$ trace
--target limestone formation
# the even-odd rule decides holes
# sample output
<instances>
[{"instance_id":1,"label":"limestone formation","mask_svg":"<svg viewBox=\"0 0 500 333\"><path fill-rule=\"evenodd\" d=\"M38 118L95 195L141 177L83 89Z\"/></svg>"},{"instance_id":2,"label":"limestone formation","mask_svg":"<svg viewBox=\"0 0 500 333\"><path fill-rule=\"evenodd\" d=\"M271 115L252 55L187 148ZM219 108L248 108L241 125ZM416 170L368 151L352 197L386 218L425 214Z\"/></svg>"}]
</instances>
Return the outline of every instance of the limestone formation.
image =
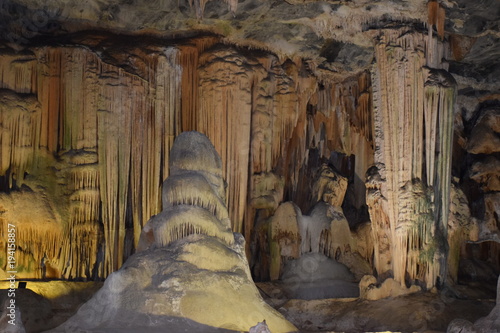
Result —
<instances>
[{"instance_id":1,"label":"limestone formation","mask_svg":"<svg viewBox=\"0 0 500 333\"><path fill-rule=\"evenodd\" d=\"M279 279L285 263L289 259L299 258L301 253L301 230L299 230L299 220L302 215L299 208L291 202L287 202L280 205L271 219L269 229L269 245L271 262L270 263L270 276L271 280L275 280Z\"/></svg>"},{"instance_id":2,"label":"limestone formation","mask_svg":"<svg viewBox=\"0 0 500 333\"><path fill-rule=\"evenodd\" d=\"M332 206L340 207L344 200L345 193L347 189L347 179L334 172L327 165L323 165L319 171L318 170L318 175L313 187L313 196L317 202L322 201L329 203Z\"/></svg>"},{"instance_id":3,"label":"limestone formation","mask_svg":"<svg viewBox=\"0 0 500 333\"><path fill-rule=\"evenodd\" d=\"M448 268L448 276L454 283L458 282L458 274L461 250L464 243L468 241L479 241L479 236L478 225L476 221L472 219L468 201L465 194L456 182L452 182L450 197L450 217L448 223L448 240L449 250L447 266Z\"/></svg>"},{"instance_id":4,"label":"limestone formation","mask_svg":"<svg viewBox=\"0 0 500 333\"><path fill-rule=\"evenodd\" d=\"M368 176L368 189L367 202L369 207L375 244L375 269L379 275L391 271L395 280L404 286L407 278L412 282L416 280L425 281L427 288L431 288L447 277L446 268L447 252L445 244L448 231L449 200L451 177L451 151L453 115L456 91L454 78L446 71L447 65L441 61L448 51L446 45L429 31L427 35L402 29L381 31L377 38L376 61L373 71L374 90L375 168Z\"/></svg>"},{"instance_id":5,"label":"limestone formation","mask_svg":"<svg viewBox=\"0 0 500 333\"><path fill-rule=\"evenodd\" d=\"M84 330L91 332L114 329L135 330L146 332L161 329L178 332L185 331L216 332L225 330L247 331L258 322L264 320L272 332L285 332L296 331L295 327L283 318L279 313L264 302L253 282L245 255L244 238L239 234L231 234L225 205L210 205L210 198L223 199L218 194L224 192L220 158L206 136L197 132L184 132L176 138L170 156L170 177L164 181L164 210L147 223L140 237L140 251L128 259L122 267L107 278L103 286L90 301L84 304L75 315L62 325L50 332L65 332L69 330ZM207 191L189 191L189 182L199 184L205 181ZM174 197L168 194L175 191ZM221 215L220 208L226 212Z\"/></svg>"},{"instance_id":6,"label":"limestone formation","mask_svg":"<svg viewBox=\"0 0 500 333\"><path fill-rule=\"evenodd\" d=\"M491 154L500 151L500 141L499 137L500 129L500 109L496 108L489 108L482 111L473 128L469 139L467 143L467 151L473 154Z\"/></svg>"},{"instance_id":7,"label":"limestone formation","mask_svg":"<svg viewBox=\"0 0 500 333\"><path fill-rule=\"evenodd\" d=\"M317 253L324 255L346 265L355 275L358 280L366 274L371 274L372 270L368 262L372 255L370 236L351 231L348 223L340 206L334 206L330 203L342 204L347 185L347 181L342 176L335 174L328 166L324 166L319 170L319 175L314 186L315 191L313 195L319 201L308 215L302 214L301 210L292 202L285 202L280 205L268 222L269 234L270 276L271 280L279 279L287 262L292 259L297 259L306 254ZM367 247L362 251L363 246Z\"/></svg>"}]
</instances>

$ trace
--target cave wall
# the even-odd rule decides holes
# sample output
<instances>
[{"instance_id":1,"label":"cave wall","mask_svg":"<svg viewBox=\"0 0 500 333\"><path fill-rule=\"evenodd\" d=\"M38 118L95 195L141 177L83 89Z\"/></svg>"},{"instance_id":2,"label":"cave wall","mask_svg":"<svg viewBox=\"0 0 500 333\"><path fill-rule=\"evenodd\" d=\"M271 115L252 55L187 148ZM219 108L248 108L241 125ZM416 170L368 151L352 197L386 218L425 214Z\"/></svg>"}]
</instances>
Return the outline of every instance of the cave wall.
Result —
<instances>
[{"instance_id":1,"label":"cave wall","mask_svg":"<svg viewBox=\"0 0 500 333\"><path fill-rule=\"evenodd\" d=\"M118 268L135 249L142 226L151 216L161 211L161 183L168 175L168 154L174 138L183 131L194 130L207 134L222 157L224 174L228 187L227 203L231 208L232 230L244 233L250 239L255 217L261 210L270 216L284 198L307 205L310 198L307 178L312 172L308 165L317 166L320 160L329 160L333 151L359 156L357 177L362 180L364 171L371 161L369 73L342 82L321 82L309 69L306 62L281 61L275 55L222 45L213 37L200 38L165 46L152 43L130 46L112 42L112 38L94 36L73 45L33 47L22 54L4 51L0 56L2 98L11 102L1 115L2 133L2 197L17 195L29 200L46 201L51 219L44 219L53 226L44 233L33 232L19 237L21 278L81 278L104 277ZM35 215L20 222L20 230L36 230L40 224ZM4 203L4 220L15 219L16 202ZM43 240L53 238L60 240L57 246ZM364 184L357 184L359 194L364 194ZM316 151L315 158L311 158L310 150Z\"/></svg>"}]
</instances>

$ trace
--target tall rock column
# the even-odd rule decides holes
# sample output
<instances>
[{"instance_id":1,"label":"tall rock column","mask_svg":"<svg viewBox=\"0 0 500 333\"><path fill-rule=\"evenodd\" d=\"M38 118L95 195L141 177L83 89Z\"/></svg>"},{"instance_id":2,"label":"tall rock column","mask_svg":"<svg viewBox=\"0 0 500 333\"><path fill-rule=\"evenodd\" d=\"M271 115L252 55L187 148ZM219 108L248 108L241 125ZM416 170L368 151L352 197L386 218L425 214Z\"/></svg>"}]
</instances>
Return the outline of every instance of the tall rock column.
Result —
<instances>
[{"instance_id":1,"label":"tall rock column","mask_svg":"<svg viewBox=\"0 0 500 333\"><path fill-rule=\"evenodd\" d=\"M379 275L393 274L395 280L404 285L406 279L413 283L417 280L424 282L428 289L446 279L447 230L451 176L451 151L454 102L456 91L454 79L447 71L447 65L439 60L446 58L447 48L445 43L432 36L432 31L428 34L416 32L410 28L393 29L379 32L375 49L376 63L372 70L375 146L375 167L368 173L367 199L373 226L375 242L375 267Z\"/></svg>"}]
</instances>

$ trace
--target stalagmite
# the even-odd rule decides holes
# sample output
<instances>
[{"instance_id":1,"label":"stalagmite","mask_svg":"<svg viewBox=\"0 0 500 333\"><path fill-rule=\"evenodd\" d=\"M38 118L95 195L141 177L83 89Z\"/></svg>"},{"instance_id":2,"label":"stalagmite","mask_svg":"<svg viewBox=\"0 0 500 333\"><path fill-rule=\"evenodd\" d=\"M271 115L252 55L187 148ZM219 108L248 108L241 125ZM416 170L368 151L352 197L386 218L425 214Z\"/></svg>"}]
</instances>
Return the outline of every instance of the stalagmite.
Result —
<instances>
[{"instance_id":1,"label":"stalagmite","mask_svg":"<svg viewBox=\"0 0 500 333\"><path fill-rule=\"evenodd\" d=\"M165 329L177 332L183 331L218 332L220 328L243 331L254 325L256 318L263 318L274 333L294 332L298 330L278 312L264 302L252 280L245 254L245 244L241 234L232 233L229 221L222 221L212 212L201 205L204 192L191 192L192 198L186 198L184 204L164 198L167 205L162 212L148 221L142 232L139 244L141 250L127 259L123 267L111 274L106 280L102 288L67 321L51 332L64 332L77 328L92 331L126 330L137 331ZM197 132L191 131L180 134L174 142L169 163L171 174L163 184L169 184L168 179L175 177L182 178L188 183L195 173L203 178L207 175L216 182L210 185L215 196L220 192L224 196L225 189L218 189L222 172L221 160L207 137Z\"/></svg>"}]
</instances>

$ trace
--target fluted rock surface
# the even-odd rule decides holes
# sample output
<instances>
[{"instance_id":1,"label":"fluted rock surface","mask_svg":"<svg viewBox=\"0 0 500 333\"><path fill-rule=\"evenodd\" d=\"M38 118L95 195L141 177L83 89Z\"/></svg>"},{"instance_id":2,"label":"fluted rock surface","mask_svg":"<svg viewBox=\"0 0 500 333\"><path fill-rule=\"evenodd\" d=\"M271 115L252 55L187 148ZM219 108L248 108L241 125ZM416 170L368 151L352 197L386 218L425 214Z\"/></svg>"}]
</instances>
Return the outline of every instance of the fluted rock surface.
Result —
<instances>
[{"instance_id":1,"label":"fluted rock surface","mask_svg":"<svg viewBox=\"0 0 500 333\"><path fill-rule=\"evenodd\" d=\"M404 286L406 279L424 281L429 289L447 278L446 267L447 250L445 245L448 230L449 200L451 177L451 149L456 86L455 80L446 70L446 64L441 61L446 56L447 46L429 30L428 35L403 29L381 31L376 48L376 64L373 71L374 89L375 167L369 171L367 183L368 191L367 200L371 216L375 245L375 268L380 275L391 270L395 280Z\"/></svg>"},{"instance_id":2,"label":"fluted rock surface","mask_svg":"<svg viewBox=\"0 0 500 333\"><path fill-rule=\"evenodd\" d=\"M155 39L131 38L132 43L114 35L98 34L76 34L69 37L66 46L47 45L31 47L18 54L7 47L0 49L1 94L3 101L0 118L2 128L0 186L6 194L17 191L23 186L44 195L48 205L57 209L60 248L65 249L50 259L55 269L50 277L68 279L105 277L120 267L137 246L141 230L149 218L162 210L160 184L168 174L169 151L176 136L183 131L197 130L209 136L221 158L222 174L228 183L227 195L218 201L232 208L228 211L232 230L242 232L250 241L259 216L270 216L286 196L305 208L312 205L312 192L302 190L321 159L329 159L335 151L347 156L355 153L358 161L345 169L354 176L355 205L363 205L365 188L360 180L372 159L370 113L370 76L366 72L339 83L326 78L320 81L306 61L283 59L271 54L220 44L216 36L169 42L168 46ZM25 277L40 278L43 264L42 249L34 249L19 253L22 261L32 263ZM34 238L18 239L27 244L39 236ZM92 244L83 251L83 244Z\"/></svg>"}]
</instances>

